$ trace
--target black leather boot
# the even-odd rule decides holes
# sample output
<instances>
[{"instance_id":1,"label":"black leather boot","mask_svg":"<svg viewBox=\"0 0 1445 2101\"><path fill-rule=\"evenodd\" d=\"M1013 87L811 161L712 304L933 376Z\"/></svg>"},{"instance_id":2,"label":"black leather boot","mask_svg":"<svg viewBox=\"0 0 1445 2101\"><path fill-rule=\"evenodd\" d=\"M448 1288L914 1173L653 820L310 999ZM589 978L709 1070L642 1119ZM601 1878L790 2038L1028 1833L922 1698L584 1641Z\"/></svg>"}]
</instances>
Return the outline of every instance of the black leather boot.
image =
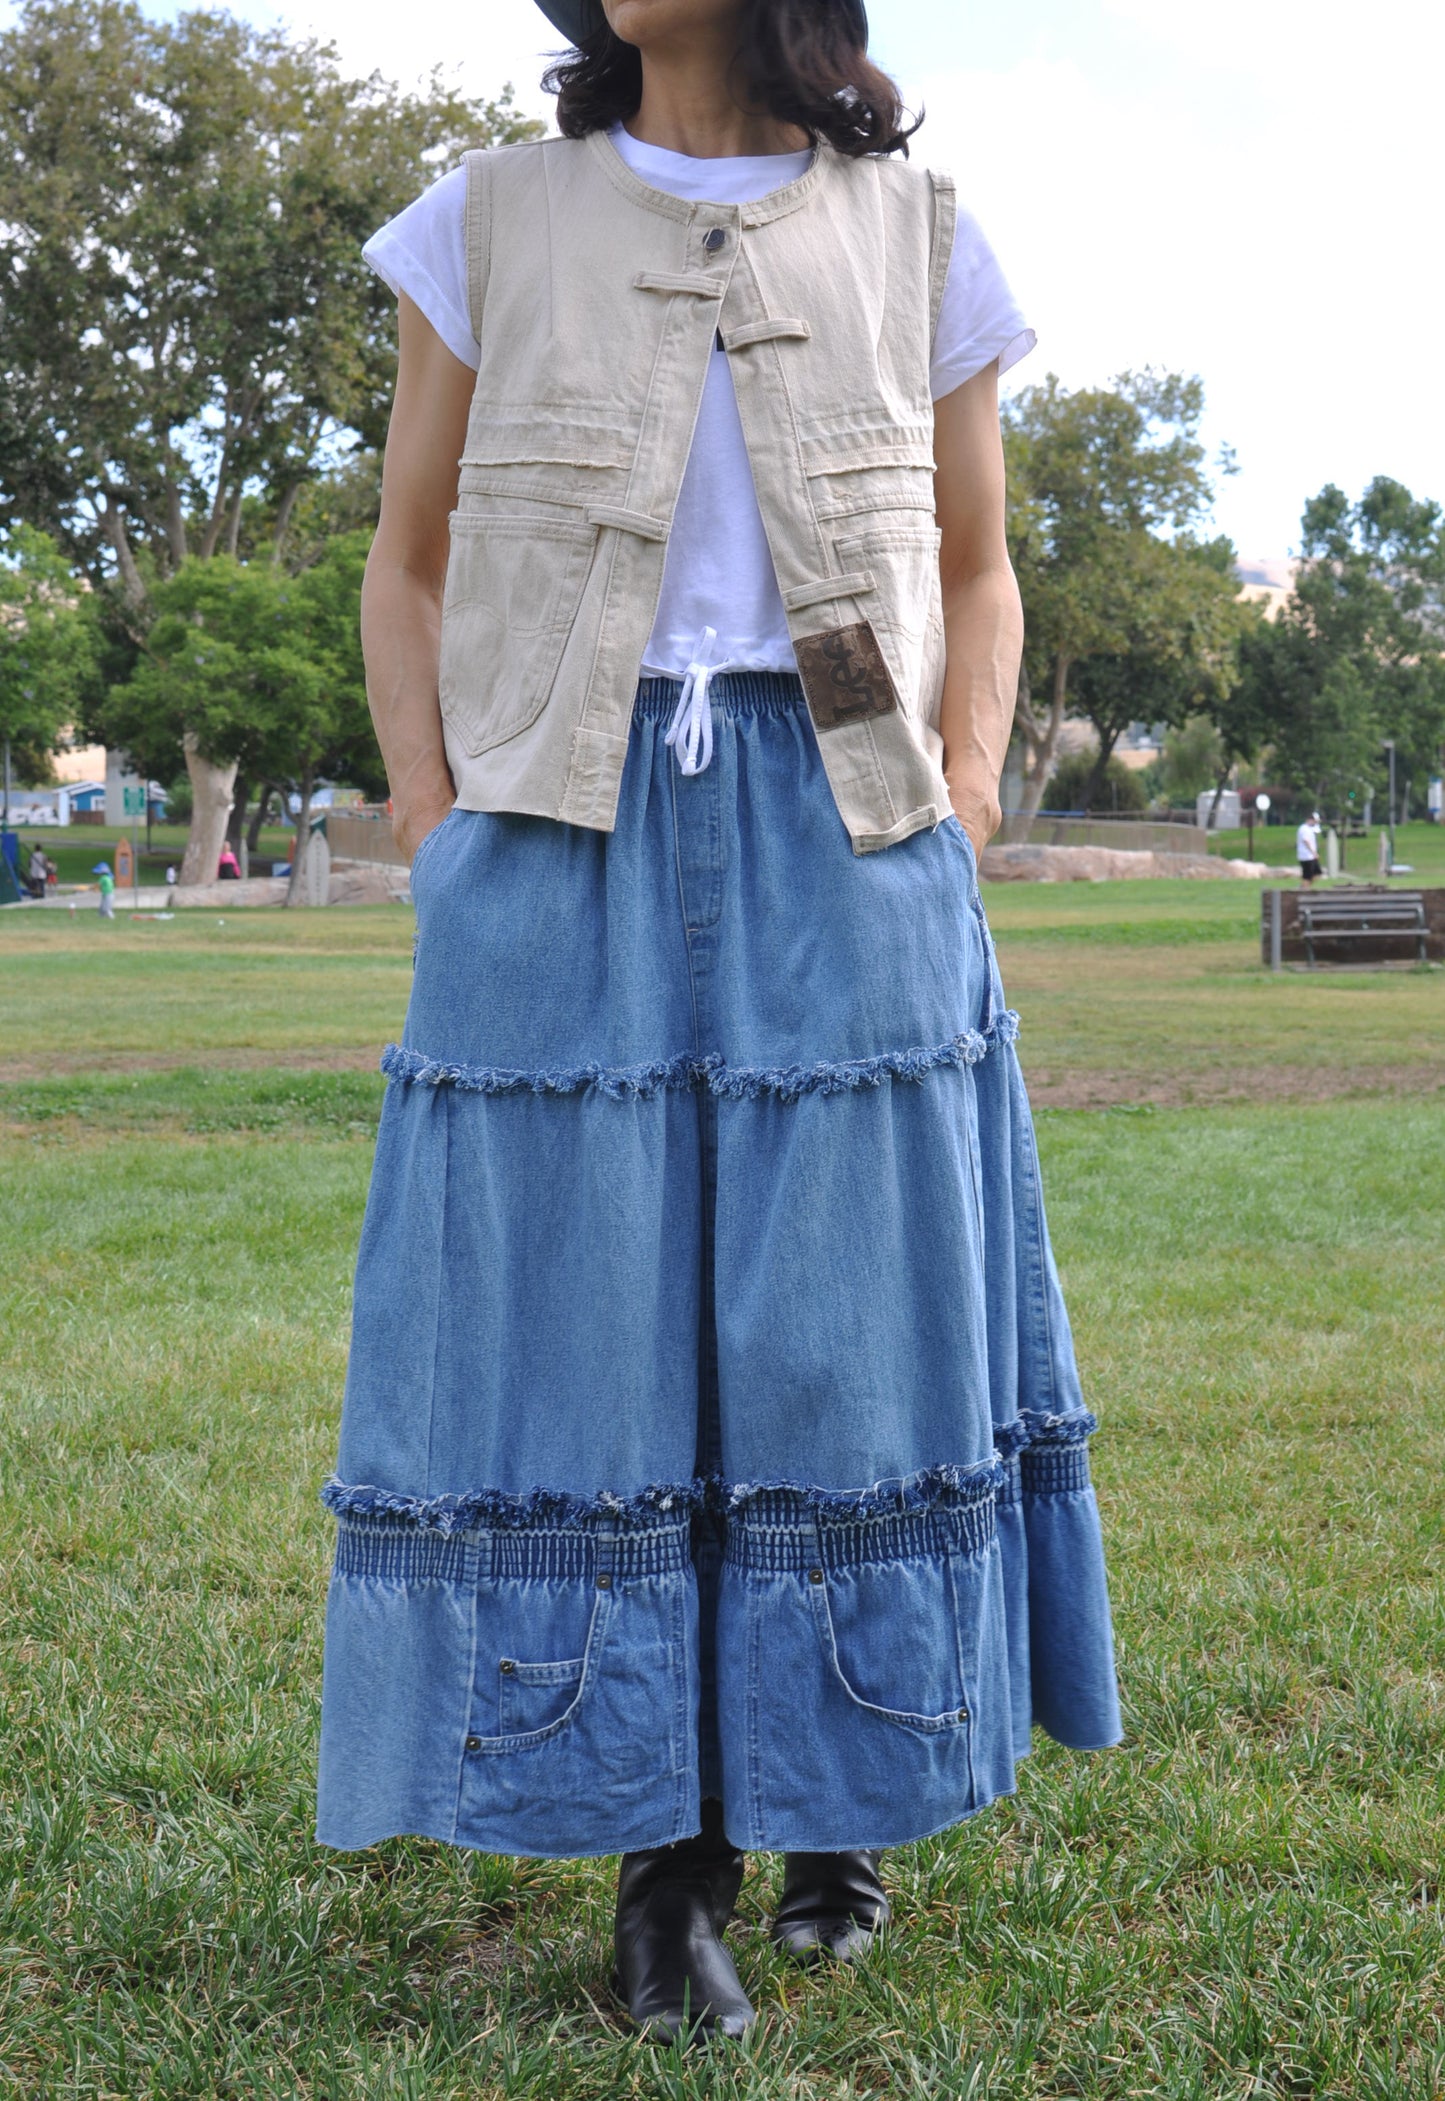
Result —
<instances>
[{"instance_id":1,"label":"black leather boot","mask_svg":"<svg viewBox=\"0 0 1445 2101\"><path fill-rule=\"evenodd\" d=\"M721 1803L704 1800L702 1833L669 1846L624 1855L620 1865L616 1915L614 1988L635 2024L664 2043L682 2035L691 2041L741 2037L757 2018L721 1936L733 1911L744 1871L744 1856L723 1835Z\"/></svg>"},{"instance_id":2,"label":"black leather boot","mask_svg":"<svg viewBox=\"0 0 1445 2101\"><path fill-rule=\"evenodd\" d=\"M891 1913L879 1873L881 1851L856 1850L837 1852L787 1853L782 1897L772 1927L772 1938L793 1958L807 1967L829 1956L844 1963L856 1960Z\"/></svg>"}]
</instances>

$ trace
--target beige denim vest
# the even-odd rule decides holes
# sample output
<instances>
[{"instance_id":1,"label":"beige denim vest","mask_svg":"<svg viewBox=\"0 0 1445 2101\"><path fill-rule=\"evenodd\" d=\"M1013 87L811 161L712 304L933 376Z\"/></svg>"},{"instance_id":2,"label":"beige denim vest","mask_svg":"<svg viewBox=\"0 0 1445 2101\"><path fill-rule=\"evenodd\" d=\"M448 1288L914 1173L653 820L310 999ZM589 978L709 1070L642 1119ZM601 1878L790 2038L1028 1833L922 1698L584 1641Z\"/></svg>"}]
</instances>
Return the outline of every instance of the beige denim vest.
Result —
<instances>
[{"instance_id":1,"label":"beige denim vest","mask_svg":"<svg viewBox=\"0 0 1445 2101\"><path fill-rule=\"evenodd\" d=\"M463 809L530 812L605 831L613 827L638 673L658 602L667 540L715 340L727 351L762 517L827 778L856 853L887 847L949 814L938 721L944 654L933 472L930 348L955 228L952 182L896 159L850 159L822 146L802 178L752 204L694 204L646 185L600 132L580 141L552 139L469 154L466 216L472 322L482 350L460 474L443 608L439 685L447 755Z\"/></svg>"}]
</instances>

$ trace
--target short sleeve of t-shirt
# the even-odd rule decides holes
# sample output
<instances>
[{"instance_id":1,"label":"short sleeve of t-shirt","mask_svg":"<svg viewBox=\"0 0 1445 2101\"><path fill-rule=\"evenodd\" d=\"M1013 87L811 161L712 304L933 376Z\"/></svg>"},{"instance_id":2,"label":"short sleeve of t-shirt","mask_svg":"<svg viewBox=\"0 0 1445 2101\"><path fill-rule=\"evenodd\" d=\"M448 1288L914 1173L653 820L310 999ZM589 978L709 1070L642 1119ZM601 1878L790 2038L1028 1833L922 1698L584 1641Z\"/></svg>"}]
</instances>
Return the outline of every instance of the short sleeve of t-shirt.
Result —
<instances>
[{"instance_id":1,"label":"short sleeve of t-shirt","mask_svg":"<svg viewBox=\"0 0 1445 2101\"><path fill-rule=\"evenodd\" d=\"M363 248L363 258L393 291L410 297L454 356L474 370L480 365L480 350L470 324L465 238L466 170L460 167L449 172L375 233Z\"/></svg>"},{"instance_id":2,"label":"short sleeve of t-shirt","mask_svg":"<svg viewBox=\"0 0 1445 2101\"><path fill-rule=\"evenodd\" d=\"M454 356L475 371L481 354L471 330L467 292L464 218L466 179L464 168L449 172L379 230L365 245L362 256L395 293L407 293ZM960 209L934 340L930 375L933 398L940 399L997 359L1002 373L1035 347L1035 333L1026 323L993 250L974 216Z\"/></svg>"},{"instance_id":3,"label":"short sleeve of t-shirt","mask_svg":"<svg viewBox=\"0 0 1445 2101\"><path fill-rule=\"evenodd\" d=\"M997 359L1001 376L1035 346L1035 332L1028 326L996 256L976 218L961 208L957 214L955 237L936 325L930 372L932 398L941 399Z\"/></svg>"}]
</instances>

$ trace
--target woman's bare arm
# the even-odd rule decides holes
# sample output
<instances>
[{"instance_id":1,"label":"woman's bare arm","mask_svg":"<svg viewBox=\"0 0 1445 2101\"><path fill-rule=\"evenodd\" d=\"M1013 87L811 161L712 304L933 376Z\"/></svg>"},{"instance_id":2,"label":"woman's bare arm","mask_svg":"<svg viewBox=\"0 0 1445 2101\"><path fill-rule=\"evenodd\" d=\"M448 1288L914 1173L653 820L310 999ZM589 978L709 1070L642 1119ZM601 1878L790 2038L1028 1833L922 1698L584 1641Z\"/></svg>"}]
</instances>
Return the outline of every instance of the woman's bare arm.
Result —
<instances>
[{"instance_id":1,"label":"woman's bare arm","mask_svg":"<svg viewBox=\"0 0 1445 2101\"><path fill-rule=\"evenodd\" d=\"M448 350L415 304L403 293L399 305L399 368L384 463L379 526L367 563L361 603L361 630L369 703L392 794L394 835L410 859L422 837L447 814L456 795L445 757L438 697L438 664L442 597L449 547L448 518L456 503L458 475L475 375Z\"/></svg>"},{"instance_id":2,"label":"woman's bare arm","mask_svg":"<svg viewBox=\"0 0 1445 2101\"><path fill-rule=\"evenodd\" d=\"M1004 526L1005 475L998 411L998 374L996 362L935 403L935 498L942 538L940 558L946 651L946 668L940 725L944 743L944 769L954 809L979 853L1000 822L998 788L1009 744L1023 641L1023 615L1017 584L1009 561Z\"/></svg>"}]
</instances>

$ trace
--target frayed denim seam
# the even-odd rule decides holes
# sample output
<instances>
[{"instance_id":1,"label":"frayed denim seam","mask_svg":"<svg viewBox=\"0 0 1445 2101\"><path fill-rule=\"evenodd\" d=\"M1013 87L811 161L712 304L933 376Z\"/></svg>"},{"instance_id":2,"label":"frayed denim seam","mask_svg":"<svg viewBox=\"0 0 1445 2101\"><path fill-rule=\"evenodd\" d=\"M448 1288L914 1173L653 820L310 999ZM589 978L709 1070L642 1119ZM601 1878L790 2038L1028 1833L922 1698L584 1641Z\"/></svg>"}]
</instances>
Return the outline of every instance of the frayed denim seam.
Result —
<instances>
[{"instance_id":1,"label":"frayed denim seam","mask_svg":"<svg viewBox=\"0 0 1445 2101\"><path fill-rule=\"evenodd\" d=\"M321 1502L336 1516L389 1518L446 1534L481 1527L508 1529L547 1525L568 1525L599 1517L628 1525L664 1517L678 1522L706 1505L708 1482L651 1486L625 1499L607 1491L588 1497L538 1487L523 1495L488 1489L423 1498L364 1484L346 1484L333 1477L321 1490Z\"/></svg>"},{"instance_id":2,"label":"frayed denim seam","mask_svg":"<svg viewBox=\"0 0 1445 2101\"><path fill-rule=\"evenodd\" d=\"M813 1092L828 1094L878 1086L891 1079L920 1080L935 1068L977 1065L992 1050L1017 1038L1019 1017L1011 1010L997 1016L987 1031L963 1031L939 1045L914 1047L857 1060L819 1062L809 1067L728 1067L717 1053L682 1055L632 1066L604 1066L594 1063L548 1070L528 1071L442 1062L397 1044L388 1045L381 1058L381 1071L388 1077L412 1084L452 1086L464 1092L562 1094L592 1089L614 1100L648 1098L667 1088L705 1085L716 1097L752 1100L767 1093L788 1101Z\"/></svg>"},{"instance_id":3,"label":"frayed denim seam","mask_svg":"<svg viewBox=\"0 0 1445 2101\"><path fill-rule=\"evenodd\" d=\"M1017 1418L994 1427L995 1448L1001 1458L1006 1460L1027 1449L1060 1448L1084 1443L1097 1431L1098 1421L1092 1413L1083 1410L1053 1415L1040 1410L1023 1410Z\"/></svg>"},{"instance_id":4,"label":"frayed denim seam","mask_svg":"<svg viewBox=\"0 0 1445 2101\"><path fill-rule=\"evenodd\" d=\"M780 1496L796 1498L810 1513L826 1519L855 1520L970 1506L995 1496L1005 1482L1004 1463L996 1456L965 1467L942 1465L893 1482L881 1482L861 1491L829 1490L787 1482L726 1484L717 1476L702 1476L689 1483L649 1487L628 1498L605 1492L590 1497L539 1488L522 1495L486 1489L425 1499L365 1484L346 1484L333 1477L321 1490L322 1503L338 1517L390 1520L445 1534L481 1527L513 1529L611 1519L623 1526L644 1525L659 1518L679 1521L697 1512L733 1517L744 1513L752 1502Z\"/></svg>"},{"instance_id":5,"label":"frayed denim seam","mask_svg":"<svg viewBox=\"0 0 1445 2101\"><path fill-rule=\"evenodd\" d=\"M835 1491L789 1482L725 1484L717 1480L712 1481L713 1505L723 1516L742 1514L752 1502L784 1496L797 1498L811 1513L821 1517L855 1520L968 1506L993 1497L1002 1484L1004 1468L996 1456L965 1467L943 1464L897 1480L880 1482L860 1491Z\"/></svg>"}]
</instances>

